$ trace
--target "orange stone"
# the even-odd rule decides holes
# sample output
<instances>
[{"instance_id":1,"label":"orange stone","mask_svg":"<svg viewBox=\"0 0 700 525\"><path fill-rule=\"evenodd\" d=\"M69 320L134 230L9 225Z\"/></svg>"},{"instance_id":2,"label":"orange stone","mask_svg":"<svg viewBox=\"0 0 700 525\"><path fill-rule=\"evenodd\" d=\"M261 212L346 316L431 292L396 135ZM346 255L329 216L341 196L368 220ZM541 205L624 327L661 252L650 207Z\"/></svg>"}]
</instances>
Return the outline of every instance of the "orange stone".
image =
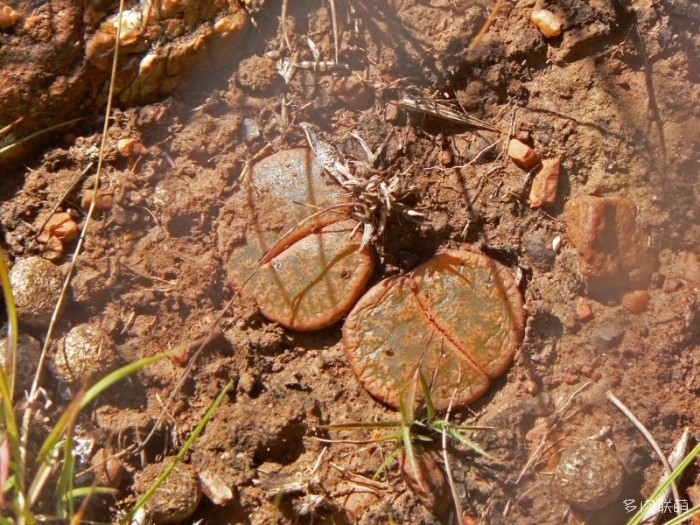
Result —
<instances>
[{"instance_id":1,"label":"orange stone","mask_svg":"<svg viewBox=\"0 0 700 525\"><path fill-rule=\"evenodd\" d=\"M522 297L509 270L485 255L464 251L452 251L437 256L417 268L407 276L391 277L377 284L361 298L348 316L343 327L343 341L346 355L353 370L365 388L380 401L398 408L401 393L412 383L417 367L428 382L434 406L439 410L446 409L451 401L455 407L466 405L484 394L493 380L507 369L522 338L524 322Z\"/></svg>"},{"instance_id":2,"label":"orange stone","mask_svg":"<svg viewBox=\"0 0 700 525\"><path fill-rule=\"evenodd\" d=\"M528 171L536 166L540 163L540 159L537 153L531 148L517 139L510 139L508 146L508 154L515 164L524 170Z\"/></svg>"},{"instance_id":3,"label":"orange stone","mask_svg":"<svg viewBox=\"0 0 700 525\"><path fill-rule=\"evenodd\" d=\"M51 237L55 237L64 242L70 242L76 239L79 233L79 229L72 217L68 212L59 212L52 215L46 224L43 231L38 238L38 241L42 243L48 243Z\"/></svg>"},{"instance_id":4,"label":"orange stone","mask_svg":"<svg viewBox=\"0 0 700 525\"><path fill-rule=\"evenodd\" d=\"M533 180L530 193L529 200L530 207L534 208L539 207L547 207L553 205L556 200L559 179L560 163L559 158L553 159L546 159L542 161L542 166L536 174Z\"/></svg>"},{"instance_id":5,"label":"orange stone","mask_svg":"<svg viewBox=\"0 0 700 525\"><path fill-rule=\"evenodd\" d=\"M551 11L544 9L533 10L531 14L531 20L544 37L549 38L560 36L563 30L563 23L560 17Z\"/></svg>"},{"instance_id":6,"label":"orange stone","mask_svg":"<svg viewBox=\"0 0 700 525\"><path fill-rule=\"evenodd\" d=\"M621 305L634 314L639 314L645 311L648 305L650 297L648 292L645 290L636 290L624 294L621 300Z\"/></svg>"},{"instance_id":7,"label":"orange stone","mask_svg":"<svg viewBox=\"0 0 700 525\"><path fill-rule=\"evenodd\" d=\"M576 304L576 319L580 321L585 322L593 318L593 313L589 303L584 297L578 297Z\"/></svg>"},{"instance_id":8,"label":"orange stone","mask_svg":"<svg viewBox=\"0 0 700 525\"><path fill-rule=\"evenodd\" d=\"M565 217L569 239L576 249L581 276L585 279L589 292L595 294L608 294L621 289L639 287L646 287L655 266L655 260L648 251L646 237L637 225L637 214L635 201L624 197L603 197L585 196L572 199L565 204Z\"/></svg>"}]
</instances>

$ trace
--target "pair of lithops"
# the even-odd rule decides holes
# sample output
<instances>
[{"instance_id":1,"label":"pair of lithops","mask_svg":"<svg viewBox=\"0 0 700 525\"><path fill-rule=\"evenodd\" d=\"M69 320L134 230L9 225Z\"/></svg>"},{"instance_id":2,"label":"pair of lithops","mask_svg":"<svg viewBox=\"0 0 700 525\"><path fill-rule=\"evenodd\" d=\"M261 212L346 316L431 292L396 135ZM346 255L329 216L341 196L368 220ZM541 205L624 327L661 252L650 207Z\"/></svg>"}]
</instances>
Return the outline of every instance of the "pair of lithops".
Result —
<instances>
[{"instance_id":1,"label":"pair of lithops","mask_svg":"<svg viewBox=\"0 0 700 525\"><path fill-rule=\"evenodd\" d=\"M374 397L397 408L401 392L419 370L430 384L432 400L437 409L467 404L486 392L492 380L506 370L523 335L523 300L510 270L485 255L468 251L453 251L439 254L405 276L389 277L363 293L373 273L375 257L371 246L362 246L361 224L350 212L352 203L336 180L326 173L309 149L296 149L277 153L255 163L222 213L219 234L221 248L230 254L227 267L230 279L243 295L254 299L263 315L291 330L306 331L324 328L345 317L343 341L347 358L359 380Z\"/></svg>"}]
</instances>

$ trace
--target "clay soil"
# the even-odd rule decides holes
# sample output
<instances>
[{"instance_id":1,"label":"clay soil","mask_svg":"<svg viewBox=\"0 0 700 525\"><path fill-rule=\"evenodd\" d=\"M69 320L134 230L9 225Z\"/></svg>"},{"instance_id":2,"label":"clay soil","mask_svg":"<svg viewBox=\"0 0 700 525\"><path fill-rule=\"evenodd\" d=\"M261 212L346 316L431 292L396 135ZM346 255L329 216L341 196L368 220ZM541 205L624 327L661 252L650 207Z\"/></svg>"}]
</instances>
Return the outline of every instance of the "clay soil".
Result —
<instances>
[{"instance_id":1,"label":"clay soil","mask_svg":"<svg viewBox=\"0 0 700 525\"><path fill-rule=\"evenodd\" d=\"M700 216L698 209L700 157L700 24L693 2L612 1L504 2L488 32L473 50L468 48L494 5L467 1L338 1L338 61L348 69L320 66L335 57L329 2L289 2L285 35L280 25L281 1L250 3L247 33L223 59L207 55L174 94L147 105L117 105L109 131L101 185L115 200L90 223L55 340L79 323L98 323L114 341L117 361L128 363L214 333L180 388L176 388L194 351L149 367L99 398L81 415L76 435L93 446L78 466L85 470L96 449L107 447L112 455L138 444L155 427L155 434L139 455L124 455L117 496L91 502L90 517L101 522L115 520L136 501L133 487L145 465L171 460L220 390L231 380L234 386L184 460L196 471L215 478L233 490L232 500L218 505L205 496L187 523L488 523L495 524L624 523L630 516L622 501L648 499L663 471L659 461L634 425L605 397L610 390L641 420L668 455L685 428L700 438ZM340 323L318 332L294 333L262 318L251 299L236 299L225 269L236 230L236 210L226 205L240 188L240 175L251 158L308 145L299 122L316 123L350 163L367 160L352 132L374 149L390 137L375 167L400 176L417 190L410 205L425 216L420 222L390 219L383 235L376 239L377 265L370 285L390 275L405 274L441 250L470 249L493 257L519 276L526 309L526 333L512 365L481 400L449 416L455 421L492 427L472 434L491 458L457 445L448 450L455 486L465 514L458 519L433 517L404 483L396 464L372 478L396 442L368 442L381 432L328 430L326 424L399 420L397 412L377 402L359 385L345 358ZM91 187L101 126L97 109L90 117L25 158L22 167L0 173L0 222L11 261L42 251L32 234L82 171L89 175L60 205L83 224L82 191ZM650 255L649 304L634 314L620 302L624 291L612 285L604 293L590 294L567 230L565 202L584 195L632 198L644 243L617 248ZM612 447L625 472L622 494L602 511L575 510L552 488L553 471L565 447L593 435ZM503 141L477 157L478 153L509 133L531 144L541 157L562 160L556 203L534 210L528 204L530 177L503 155ZM419 96L441 101L495 125L503 133L483 132L395 107L402 96ZM45 373L46 407L37 425L37 436L49 428L76 389ZM549 7L564 20L563 36L545 39L529 20L535 7ZM698 498L700 475L695 467L682 479L681 498ZM284 57L301 64L287 82L274 68ZM136 139L145 150L129 153L117 148L119 139ZM66 270L75 241L54 262ZM307 36L316 44L318 60L307 43ZM50 490L42 510L51 513ZM43 341L43 331L23 329Z\"/></svg>"}]
</instances>

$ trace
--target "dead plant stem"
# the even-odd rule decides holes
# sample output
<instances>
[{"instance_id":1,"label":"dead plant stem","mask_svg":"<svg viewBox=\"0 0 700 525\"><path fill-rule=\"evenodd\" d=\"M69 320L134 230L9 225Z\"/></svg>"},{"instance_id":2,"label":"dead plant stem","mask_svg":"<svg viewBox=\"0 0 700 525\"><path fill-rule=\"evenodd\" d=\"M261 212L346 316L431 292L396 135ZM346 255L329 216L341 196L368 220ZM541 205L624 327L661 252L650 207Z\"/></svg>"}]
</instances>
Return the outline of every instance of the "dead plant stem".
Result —
<instances>
[{"instance_id":1,"label":"dead plant stem","mask_svg":"<svg viewBox=\"0 0 700 525\"><path fill-rule=\"evenodd\" d=\"M87 234L88 227L95 210L97 199L92 199L82 230L72 257L70 265L58 300L54 309L46 335L43 347L28 399L27 407L23 415L21 438L21 450L23 457L17 459L20 465L25 464L29 435L30 424L44 364L50 344L53 331L68 290L76 263ZM95 195L99 187L101 171L104 159L104 154L110 121L119 54L120 37L125 0L120 0L117 22L117 31L105 114L105 118L101 140L100 151L93 189Z\"/></svg>"},{"instance_id":2,"label":"dead plant stem","mask_svg":"<svg viewBox=\"0 0 700 525\"><path fill-rule=\"evenodd\" d=\"M626 416L645 438L657 454L663 465L667 475L670 476L673 470L663 452L651 434L629 409L611 391L607 391L605 396ZM674 497L676 502L680 502L680 496L677 485L674 481L671 485ZM678 515L680 515L680 505L675 505Z\"/></svg>"}]
</instances>

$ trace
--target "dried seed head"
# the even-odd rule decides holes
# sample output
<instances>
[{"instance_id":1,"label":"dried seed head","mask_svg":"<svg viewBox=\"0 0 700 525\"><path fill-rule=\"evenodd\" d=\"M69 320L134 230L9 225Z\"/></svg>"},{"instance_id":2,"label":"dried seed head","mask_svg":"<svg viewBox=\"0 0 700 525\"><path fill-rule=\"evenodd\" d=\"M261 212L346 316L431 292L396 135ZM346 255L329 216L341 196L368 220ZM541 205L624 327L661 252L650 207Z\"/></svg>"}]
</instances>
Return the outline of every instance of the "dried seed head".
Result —
<instances>
[{"instance_id":1,"label":"dried seed head","mask_svg":"<svg viewBox=\"0 0 700 525\"><path fill-rule=\"evenodd\" d=\"M317 126L307 123L301 123L300 125L316 158L325 169L347 193L349 200L358 203L353 216L364 224L362 247L366 245L375 234L382 235L388 220L392 215L414 221L423 215L410 207L410 202L417 193L417 189L407 182L404 173L394 173L388 176L385 172L377 170L374 166L390 137L390 134L374 153L359 135L351 133L352 137L358 141L368 158L367 162L356 163L351 167L348 161L343 159L338 149L325 138Z\"/></svg>"}]
</instances>

